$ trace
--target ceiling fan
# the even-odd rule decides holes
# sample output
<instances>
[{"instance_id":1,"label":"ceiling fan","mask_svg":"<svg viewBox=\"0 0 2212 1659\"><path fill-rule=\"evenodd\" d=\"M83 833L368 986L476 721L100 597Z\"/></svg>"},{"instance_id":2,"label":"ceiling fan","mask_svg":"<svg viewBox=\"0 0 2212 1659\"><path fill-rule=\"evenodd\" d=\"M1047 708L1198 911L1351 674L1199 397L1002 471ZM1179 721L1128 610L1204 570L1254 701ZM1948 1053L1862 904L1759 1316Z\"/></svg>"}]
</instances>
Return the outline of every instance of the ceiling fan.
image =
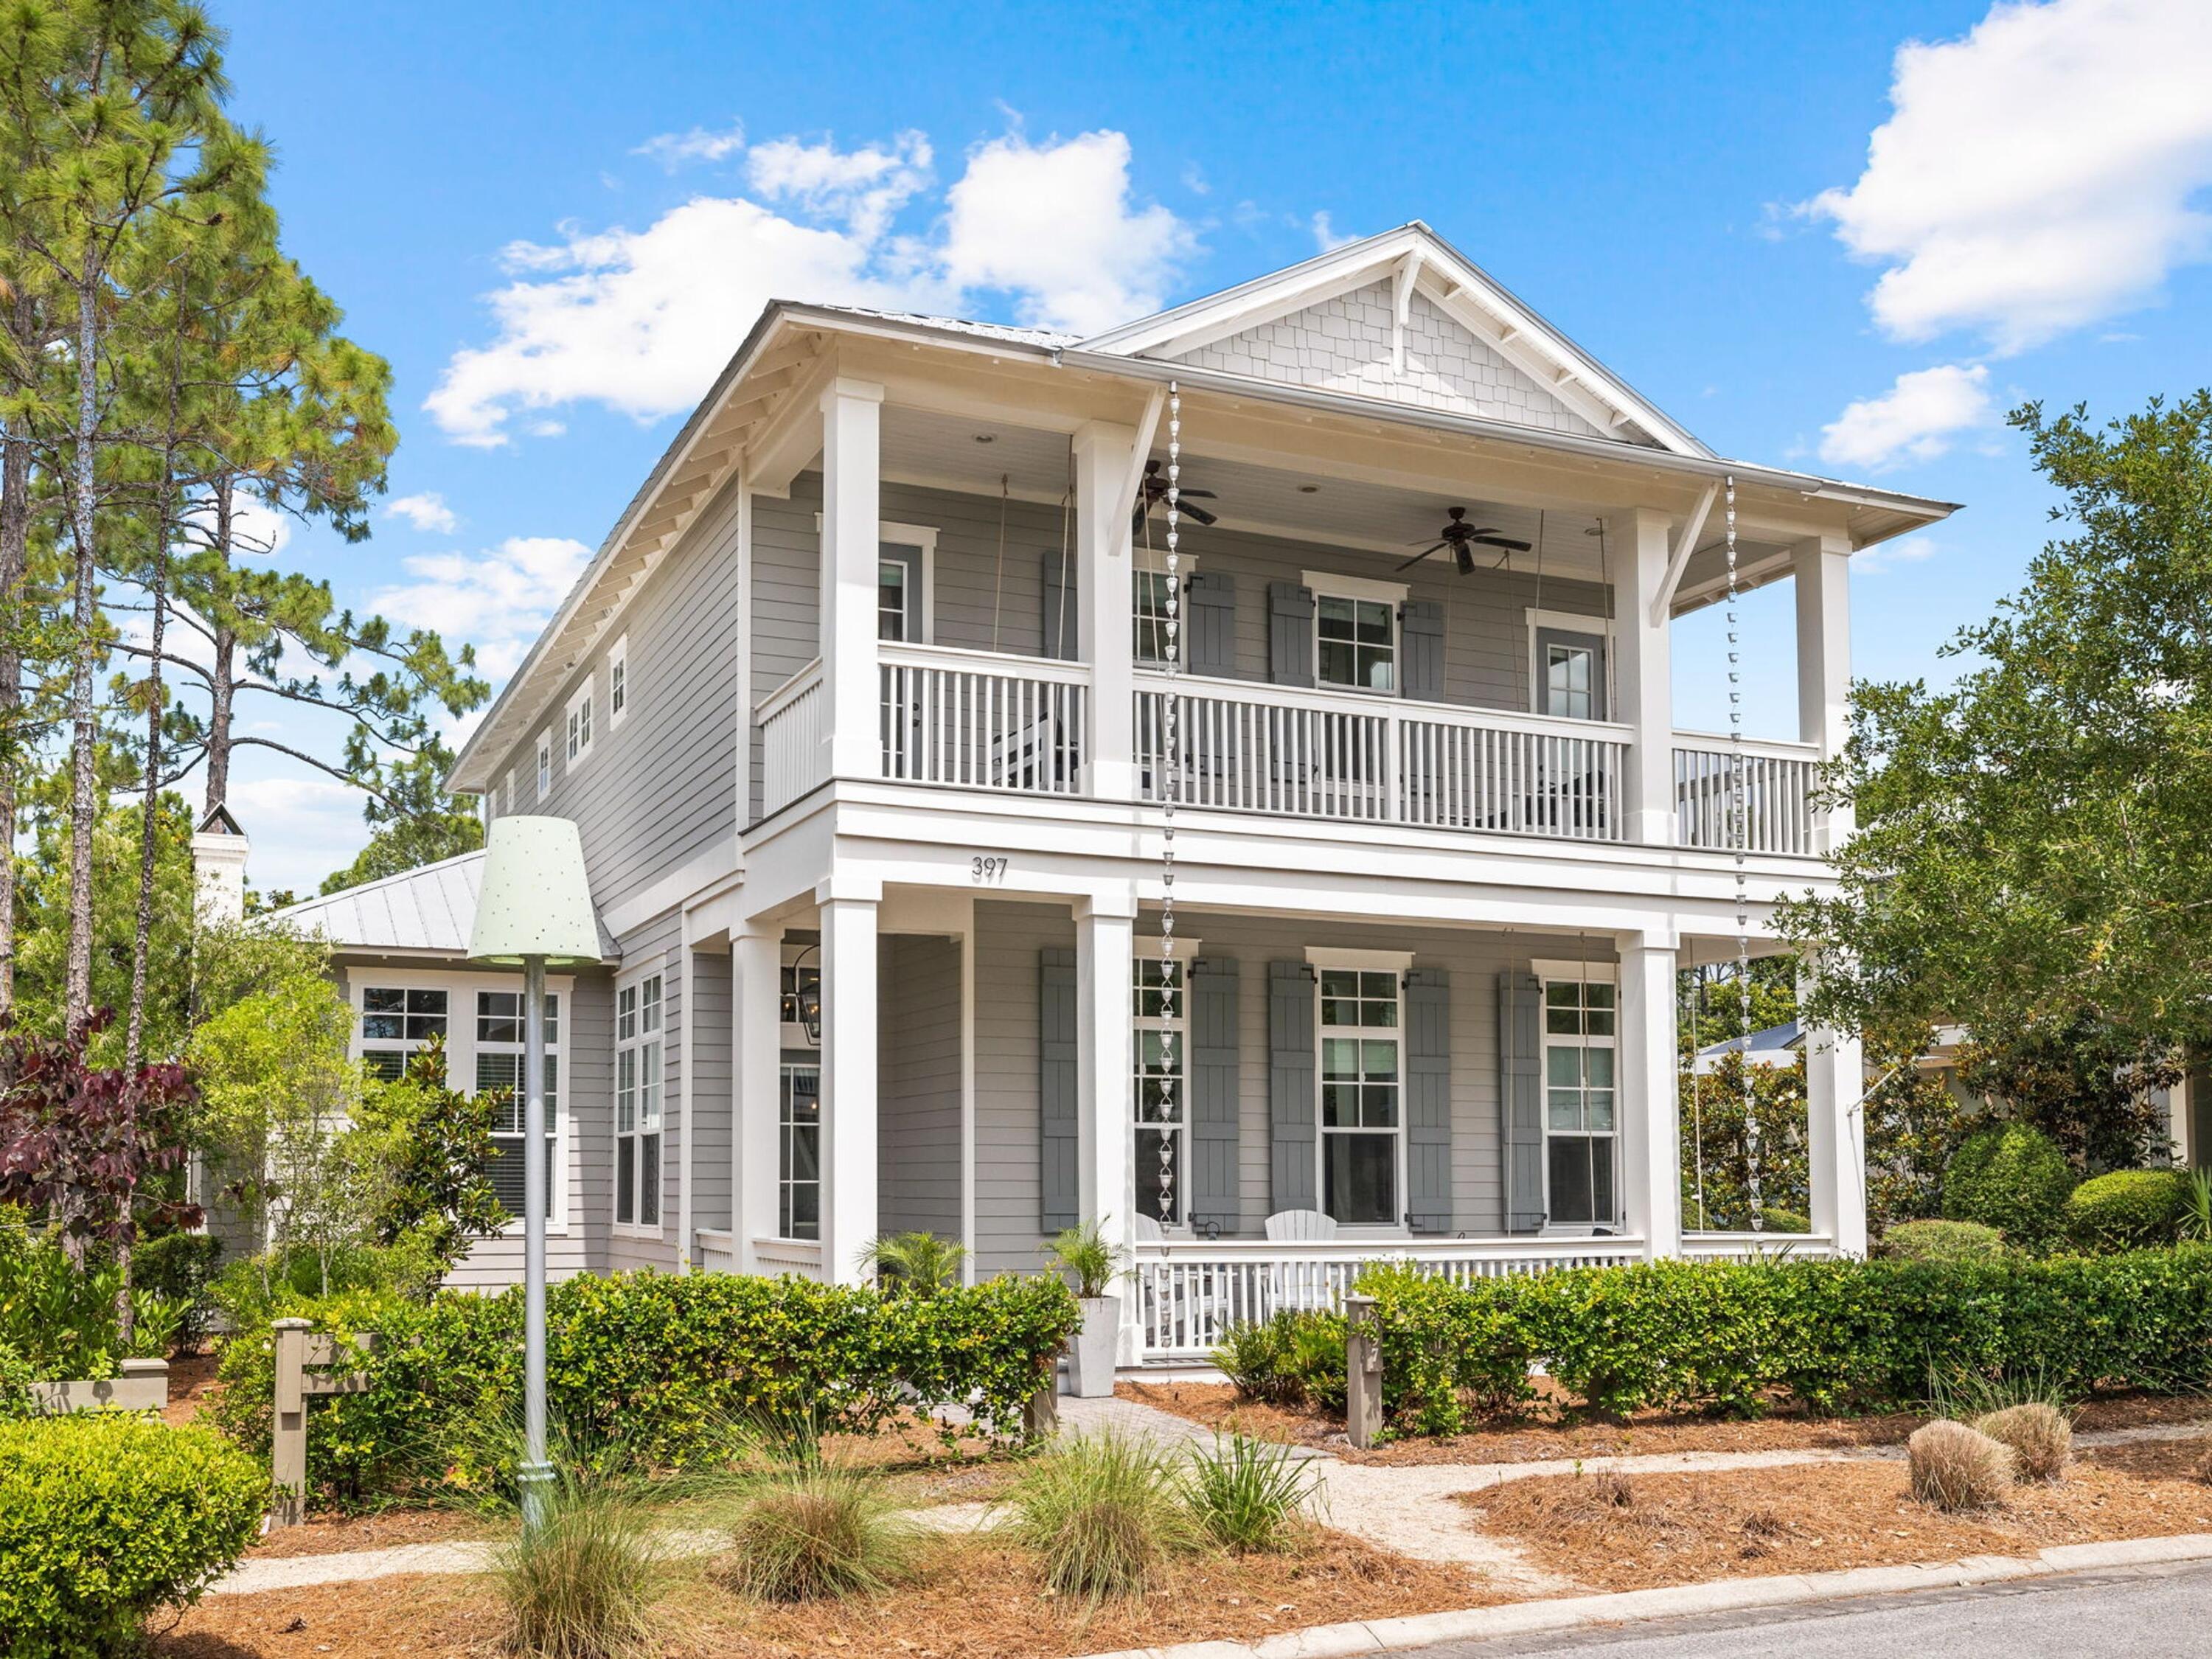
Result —
<instances>
[{"instance_id":1,"label":"ceiling fan","mask_svg":"<svg viewBox=\"0 0 2212 1659\"><path fill-rule=\"evenodd\" d=\"M1494 526L1476 527L1465 523L1466 509L1457 506L1448 508L1449 521L1437 533L1441 538L1397 568L1402 572L1438 551L1449 548L1460 574L1472 574L1475 568L1474 548L1479 545L1504 550L1498 564L1507 563L1512 552L1528 552L1533 547L1530 542L1497 535Z\"/></svg>"},{"instance_id":2,"label":"ceiling fan","mask_svg":"<svg viewBox=\"0 0 2212 1659\"><path fill-rule=\"evenodd\" d=\"M1155 507L1164 502L1170 485L1162 473L1162 462L1148 459L1138 491L1132 520L1133 535L1141 535L1145 520ZM1202 526L1212 526L1217 522L1217 514L1194 504L1194 498L1215 499L1215 492L1179 485L1177 492L1177 512Z\"/></svg>"}]
</instances>

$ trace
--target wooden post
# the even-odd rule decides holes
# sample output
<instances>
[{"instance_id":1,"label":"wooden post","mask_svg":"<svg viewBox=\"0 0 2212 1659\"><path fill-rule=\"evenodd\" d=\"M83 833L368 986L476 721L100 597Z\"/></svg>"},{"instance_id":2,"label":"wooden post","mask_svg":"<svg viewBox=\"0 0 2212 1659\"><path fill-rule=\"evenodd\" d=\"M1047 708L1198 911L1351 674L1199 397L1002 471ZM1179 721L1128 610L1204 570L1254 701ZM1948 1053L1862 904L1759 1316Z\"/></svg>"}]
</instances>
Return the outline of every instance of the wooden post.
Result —
<instances>
[{"instance_id":1,"label":"wooden post","mask_svg":"<svg viewBox=\"0 0 2212 1659\"><path fill-rule=\"evenodd\" d=\"M1024 1409L1024 1427L1031 1442L1049 1439L1057 1433L1059 1424L1057 1407L1057 1377L1048 1377L1030 1397Z\"/></svg>"},{"instance_id":2,"label":"wooden post","mask_svg":"<svg viewBox=\"0 0 2212 1659\"><path fill-rule=\"evenodd\" d=\"M276 1320L272 1325L275 1344L274 1412L272 1424L272 1479L276 1492L270 1519L271 1529L302 1524L305 1511L307 1432L305 1370L311 1321L297 1317Z\"/></svg>"},{"instance_id":3,"label":"wooden post","mask_svg":"<svg viewBox=\"0 0 2212 1659\"><path fill-rule=\"evenodd\" d=\"M1371 1449L1379 1439L1382 1424L1382 1363L1376 1300L1371 1297L1352 1294L1344 1298L1347 1325L1347 1425L1350 1444L1359 1450Z\"/></svg>"}]
</instances>

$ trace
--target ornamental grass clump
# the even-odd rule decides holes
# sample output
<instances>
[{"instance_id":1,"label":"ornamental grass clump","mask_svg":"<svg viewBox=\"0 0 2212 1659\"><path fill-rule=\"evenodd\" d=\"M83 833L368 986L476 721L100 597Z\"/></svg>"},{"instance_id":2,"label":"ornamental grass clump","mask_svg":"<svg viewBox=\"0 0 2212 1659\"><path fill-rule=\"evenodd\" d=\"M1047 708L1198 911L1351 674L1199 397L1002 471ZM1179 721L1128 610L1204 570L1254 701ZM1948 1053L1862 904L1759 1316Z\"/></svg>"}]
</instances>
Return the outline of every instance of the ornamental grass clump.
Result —
<instances>
[{"instance_id":1,"label":"ornamental grass clump","mask_svg":"<svg viewBox=\"0 0 2212 1659\"><path fill-rule=\"evenodd\" d=\"M2002 1506L2014 1481L2015 1459L2010 1449L1966 1425L1945 1419L1925 1424L1908 1438L1907 1449L1911 1496L1946 1513Z\"/></svg>"},{"instance_id":2,"label":"ornamental grass clump","mask_svg":"<svg viewBox=\"0 0 2212 1659\"><path fill-rule=\"evenodd\" d=\"M661 1538L635 1494L622 1487L569 1480L556 1486L544 1521L502 1548L495 1559L495 1571L508 1621L504 1640L508 1651L538 1659L634 1659L655 1649L657 1632L652 1607L662 1567Z\"/></svg>"},{"instance_id":3,"label":"ornamental grass clump","mask_svg":"<svg viewBox=\"0 0 2212 1659\"><path fill-rule=\"evenodd\" d=\"M1004 1501L1009 1536L1041 1557L1048 1586L1059 1593L1097 1600L1141 1595L1152 1587L1170 1559L1194 1548L1201 1537L1175 1465L1147 1439L1109 1431L1073 1439L1036 1461Z\"/></svg>"},{"instance_id":4,"label":"ornamental grass clump","mask_svg":"<svg viewBox=\"0 0 2212 1659\"><path fill-rule=\"evenodd\" d=\"M1195 1450L1186 1474L1186 1498L1194 1519L1215 1543L1237 1554L1279 1551L1289 1547L1305 1528L1309 1510L1319 1490L1319 1472L1289 1446L1233 1435L1216 1437L1212 1451Z\"/></svg>"},{"instance_id":5,"label":"ornamental grass clump","mask_svg":"<svg viewBox=\"0 0 2212 1659\"><path fill-rule=\"evenodd\" d=\"M742 1504L729 1525L731 1549L712 1569L717 1583L758 1601L791 1603L823 1601L888 1589L911 1575L922 1535L872 1478L854 1471L817 1465L791 1469L772 1479Z\"/></svg>"},{"instance_id":6,"label":"ornamental grass clump","mask_svg":"<svg viewBox=\"0 0 2212 1659\"><path fill-rule=\"evenodd\" d=\"M2072 1456L2072 1424L2066 1414L2048 1403L2033 1402L2011 1406L1973 1419L1971 1427L2010 1449L2014 1456L2015 1478L2021 1482L2055 1482L2062 1479Z\"/></svg>"}]
</instances>

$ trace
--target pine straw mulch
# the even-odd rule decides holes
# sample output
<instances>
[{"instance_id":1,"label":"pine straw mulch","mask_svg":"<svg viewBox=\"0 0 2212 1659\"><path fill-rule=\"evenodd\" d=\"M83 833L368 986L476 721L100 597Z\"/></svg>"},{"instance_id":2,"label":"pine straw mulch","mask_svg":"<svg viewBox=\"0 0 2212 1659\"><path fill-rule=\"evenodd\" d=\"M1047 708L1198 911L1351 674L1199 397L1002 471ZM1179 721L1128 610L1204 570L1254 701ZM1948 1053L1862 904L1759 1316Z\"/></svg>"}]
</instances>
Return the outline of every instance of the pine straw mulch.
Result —
<instances>
[{"instance_id":1,"label":"pine straw mulch","mask_svg":"<svg viewBox=\"0 0 2212 1659\"><path fill-rule=\"evenodd\" d=\"M173 1426L186 1426L195 1419L216 1384L219 1359L215 1354L197 1352L173 1358L170 1360L167 1401L162 1414L165 1422Z\"/></svg>"},{"instance_id":2,"label":"pine straw mulch","mask_svg":"<svg viewBox=\"0 0 2212 1659\"><path fill-rule=\"evenodd\" d=\"M1598 1591L1629 1590L1713 1579L1946 1561L1978 1554L2021 1556L2055 1545L2212 1531L2212 1488L2188 1474L2206 1448L2201 1440L2102 1449L2084 1455L2058 1483L2018 1486L2003 1509L1948 1516L1909 1497L1905 1468L1896 1460L1660 1475L1599 1473L1518 1480L1461 1496L1485 1534L1517 1544L1534 1565Z\"/></svg>"},{"instance_id":3,"label":"pine straw mulch","mask_svg":"<svg viewBox=\"0 0 2212 1659\"><path fill-rule=\"evenodd\" d=\"M1496 1419L1462 1435L1438 1438L1405 1438L1363 1453L1348 1447L1340 1415L1243 1401L1228 1384L1121 1382L1116 1394L1229 1433L1328 1449L1348 1462L1388 1466L1513 1462L1698 1451L1733 1452L1848 1449L1901 1444L1929 1416L1911 1412L1832 1418L1814 1417L1791 1402L1779 1402L1771 1416L1747 1421L1656 1411L1620 1419L1577 1413L1553 1385L1540 1378L1538 1400L1522 1414ZM2089 1401L2075 1415L2078 1431L2212 1420L2212 1401L2198 1396L2115 1395Z\"/></svg>"},{"instance_id":4,"label":"pine straw mulch","mask_svg":"<svg viewBox=\"0 0 2212 1659\"><path fill-rule=\"evenodd\" d=\"M1464 1570L1401 1560L1338 1534L1320 1532L1308 1550L1292 1556L1205 1557L1175 1565L1162 1588L1139 1601L1091 1606L1055 1596L1044 1588L1034 1559L983 1540L943 1540L919 1579L884 1595L812 1607L769 1607L744 1601L714 1588L702 1561L675 1567L662 1609L665 1627L662 1659L793 1659L830 1653L936 1659L1054 1659L1069 1653L1202 1639L1251 1639L1314 1624L1455 1608L1505 1599L1474 1589ZM208 1598L153 1646L155 1659L380 1659L382 1656L495 1656L502 1620L493 1589L483 1578L395 1577L342 1585Z\"/></svg>"},{"instance_id":5,"label":"pine straw mulch","mask_svg":"<svg viewBox=\"0 0 2212 1659\"><path fill-rule=\"evenodd\" d=\"M410 1545L496 1537L507 1529L500 1521L463 1510L445 1508L397 1508L367 1514L312 1513L302 1525L270 1531L246 1552L248 1559L308 1557Z\"/></svg>"}]
</instances>

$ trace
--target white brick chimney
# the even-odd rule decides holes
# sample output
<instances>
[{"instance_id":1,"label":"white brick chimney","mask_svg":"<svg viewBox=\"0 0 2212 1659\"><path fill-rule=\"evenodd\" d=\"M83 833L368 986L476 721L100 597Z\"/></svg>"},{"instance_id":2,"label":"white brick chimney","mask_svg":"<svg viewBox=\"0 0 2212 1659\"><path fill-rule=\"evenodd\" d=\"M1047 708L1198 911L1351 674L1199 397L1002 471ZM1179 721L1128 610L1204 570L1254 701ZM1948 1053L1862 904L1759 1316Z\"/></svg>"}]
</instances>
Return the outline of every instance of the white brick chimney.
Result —
<instances>
[{"instance_id":1,"label":"white brick chimney","mask_svg":"<svg viewBox=\"0 0 2212 1659\"><path fill-rule=\"evenodd\" d=\"M218 806L205 816L191 840L195 880L197 916L205 923L230 923L242 920L245 905L245 868L250 848L249 839L225 807Z\"/></svg>"}]
</instances>

